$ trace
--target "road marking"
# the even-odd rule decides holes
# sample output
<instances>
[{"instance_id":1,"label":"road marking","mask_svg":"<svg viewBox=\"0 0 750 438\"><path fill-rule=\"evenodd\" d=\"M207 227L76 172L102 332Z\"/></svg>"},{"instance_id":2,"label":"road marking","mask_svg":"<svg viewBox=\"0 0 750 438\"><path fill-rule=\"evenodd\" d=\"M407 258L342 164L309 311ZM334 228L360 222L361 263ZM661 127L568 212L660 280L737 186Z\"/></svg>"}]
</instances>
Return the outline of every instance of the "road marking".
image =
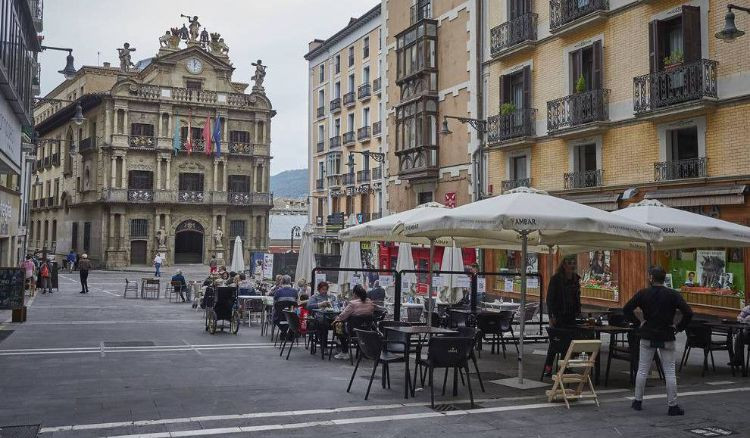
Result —
<instances>
[{"instance_id":1,"label":"road marking","mask_svg":"<svg viewBox=\"0 0 750 438\"><path fill-rule=\"evenodd\" d=\"M750 387L741 387L737 388L732 388L712 390L697 391L681 392L678 393L678 397L698 396L707 395L730 393L739 392L746 392L750 391ZM644 396L644 399L655 399L666 398L666 394L656 394ZM626 397L626 399L632 400L634 397Z\"/></svg>"},{"instance_id":2,"label":"road marking","mask_svg":"<svg viewBox=\"0 0 750 438\"><path fill-rule=\"evenodd\" d=\"M706 382L707 385L717 386L722 385L730 385L736 383L732 381L713 381L711 382Z\"/></svg>"},{"instance_id":3,"label":"road marking","mask_svg":"<svg viewBox=\"0 0 750 438\"><path fill-rule=\"evenodd\" d=\"M186 344L174 345L152 346L126 347L106 347L102 341L99 347L82 347L35 349L18 349L0 350L0 356L48 355L77 354L86 354L99 353L102 357L107 353L125 353L148 352L168 352L195 351L201 354L199 350L232 350L273 348L273 343L231 344L219 344L213 345L209 344L199 345Z\"/></svg>"},{"instance_id":4,"label":"road marking","mask_svg":"<svg viewBox=\"0 0 750 438\"><path fill-rule=\"evenodd\" d=\"M96 325L119 324L162 324L185 323L193 323L202 322L198 319L174 319L168 320L160 319L158 320L113 320L91 321L86 321L82 320L78 321L28 321L24 324L25 326L34 325Z\"/></svg>"},{"instance_id":5,"label":"road marking","mask_svg":"<svg viewBox=\"0 0 750 438\"><path fill-rule=\"evenodd\" d=\"M105 357L105 348L104 343L102 340L100 343L100 355L101 357Z\"/></svg>"},{"instance_id":6,"label":"road marking","mask_svg":"<svg viewBox=\"0 0 750 438\"><path fill-rule=\"evenodd\" d=\"M194 348L194 346L190 344L190 343L183 339L182 342L188 346L194 351L198 354L201 355L203 355L202 354L199 349Z\"/></svg>"}]
</instances>

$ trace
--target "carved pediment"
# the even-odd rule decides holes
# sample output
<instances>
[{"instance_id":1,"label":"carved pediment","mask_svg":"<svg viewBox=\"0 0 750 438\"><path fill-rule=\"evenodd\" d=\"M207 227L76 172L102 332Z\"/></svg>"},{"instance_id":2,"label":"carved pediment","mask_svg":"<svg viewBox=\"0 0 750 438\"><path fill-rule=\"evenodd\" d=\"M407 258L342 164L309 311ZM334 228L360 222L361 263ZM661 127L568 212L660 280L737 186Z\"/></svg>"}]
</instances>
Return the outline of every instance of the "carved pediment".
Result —
<instances>
[{"instance_id":1,"label":"carved pediment","mask_svg":"<svg viewBox=\"0 0 750 438\"><path fill-rule=\"evenodd\" d=\"M177 167L181 170L193 170L191 171L200 170L205 171L205 166L197 162L193 161L185 161L187 162L180 163Z\"/></svg>"}]
</instances>

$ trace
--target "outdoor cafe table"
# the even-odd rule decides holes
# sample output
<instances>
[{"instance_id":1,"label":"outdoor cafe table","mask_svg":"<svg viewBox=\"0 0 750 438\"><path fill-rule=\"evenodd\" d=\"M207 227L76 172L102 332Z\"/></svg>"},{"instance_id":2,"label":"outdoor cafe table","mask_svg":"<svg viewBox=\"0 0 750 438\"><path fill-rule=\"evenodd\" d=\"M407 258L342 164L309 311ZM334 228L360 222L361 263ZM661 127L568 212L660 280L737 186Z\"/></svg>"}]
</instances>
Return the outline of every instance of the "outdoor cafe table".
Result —
<instances>
[{"instance_id":1,"label":"outdoor cafe table","mask_svg":"<svg viewBox=\"0 0 750 438\"><path fill-rule=\"evenodd\" d=\"M396 332L406 335L406 344L404 349L405 373L404 398L408 398L409 391L414 397L414 389L411 385L411 382L409 368L409 353L412 336L419 336L429 334L443 335L448 334L456 334L458 331L437 327L432 327L425 325L415 325L413 326L385 327L384 330ZM411 386L411 391L408 390Z\"/></svg>"},{"instance_id":2,"label":"outdoor cafe table","mask_svg":"<svg viewBox=\"0 0 750 438\"><path fill-rule=\"evenodd\" d=\"M627 333L633 331L634 328L625 326L605 325L598 325L581 324L574 326L577 330L593 332L597 339L601 340L601 334L606 333L612 337L618 334ZM598 354L595 362L595 384L599 384L600 379L601 361L601 354Z\"/></svg>"},{"instance_id":3,"label":"outdoor cafe table","mask_svg":"<svg viewBox=\"0 0 750 438\"><path fill-rule=\"evenodd\" d=\"M734 351L734 343L733 341L735 336L742 336L742 330L750 330L750 324L737 321L724 320L719 322L706 322L705 325L709 327L714 331L727 335L728 345L728 350L731 362L742 362L741 368L743 377L748 377L748 370L745 366L744 353L744 349L740 349L739 351ZM735 357L736 354L739 357Z\"/></svg>"},{"instance_id":4,"label":"outdoor cafe table","mask_svg":"<svg viewBox=\"0 0 750 438\"><path fill-rule=\"evenodd\" d=\"M247 307L246 302L256 300L262 303L264 308L260 315L261 317L260 322L261 332L261 336L264 335L264 331L267 314L266 308L273 305L273 297L268 296L254 295L238 295L238 303L241 309L246 309ZM249 325L249 318L248 323Z\"/></svg>"}]
</instances>

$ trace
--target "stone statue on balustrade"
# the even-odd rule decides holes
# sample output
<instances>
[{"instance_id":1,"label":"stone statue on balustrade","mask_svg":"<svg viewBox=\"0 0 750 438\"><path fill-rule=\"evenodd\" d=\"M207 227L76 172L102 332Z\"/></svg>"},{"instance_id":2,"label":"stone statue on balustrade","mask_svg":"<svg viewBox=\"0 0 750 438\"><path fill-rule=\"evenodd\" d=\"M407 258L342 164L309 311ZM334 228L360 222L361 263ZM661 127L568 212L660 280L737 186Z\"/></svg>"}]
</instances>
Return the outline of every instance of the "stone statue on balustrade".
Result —
<instances>
[{"instance_id":1,"label":"stone statue on balustrade","mask_svg":"<svg viewBox=\"0 0 750 438\"><path fill-rule=\"evenodd\" d=\"M163 226L156 232L156 236L159 250L160 250L161 252L162 248L166 250L167 235L165 228Z\"/></svg>"},{"instance_id":2,"label":"stone statue on balustrade","mask_svg":"<svg viewBox=\"0 0 750 438\"><path fill-rule=\"evenodd\" d=\"M199 30L201 26L198 20L198 16L191 17L187 15L181 14L181 18L183 17L188 19L189 25L189 41L194 43L198 42L200 33Z\"/></svg>"},{"instance_id":3,"label":"stone statue on balustrade","mask_svg":"<svg viewBox=\"0 0 750 438\"><path fill-rule=\"evenodd\" d=\"M206 48L207 48L210 40L209 37L209 33L205 28L201 31L200 36L200 43L201 47Z\"/></svg>"},{"instance_id":4,"label":"stone statue on balustrade","mask_svg":"<svg viewBox=\"0 0 750 438\"><path fill-rule=\"evenodd\" d=\"M223 38L221 38L220 33L216 32L214 33L210 33L210 41L208 46L210 50L214 55L221 56L227 56L229 49L225 42Z\"/></svg>"},{"instance_id":5,"label":"stone statue on balustrade","mask_svg":"<svg viewBox=\"0 0 750 438\"><path fill-rule=\"evenodd\" d=\"M117 49L120 62L120 69L126 72L130 70L130 67L134 66L131 59L131 53L137 50L130 47L129 43L125 42L123 45L123 48L119 48Z\"/></svg>"},{"instance_id":6,"label":"stone statue on balustrade","mask_svg":"<svg viewBox=\"0 0 750 438\"><path fill-rule=\"evenodd\" d=\"M214 231L214 235L215 247L218 248L223 248L223 242L222 244L224 234L220 226Z\"/></svg>"},{"instance_id":7,"label":"stone statue on balustrade","mask_svg":"<svg viewBox=\"0 0 750 438\"><path fill-rule=\"evenodd\" d=\"M257 91L263 92L264 90L263 84L266 73L267 66L263 65L260 59L257 62L250 64L256 68L255 72L251 79L255 82L252 90Z\"/></svg>"}]
</instances>

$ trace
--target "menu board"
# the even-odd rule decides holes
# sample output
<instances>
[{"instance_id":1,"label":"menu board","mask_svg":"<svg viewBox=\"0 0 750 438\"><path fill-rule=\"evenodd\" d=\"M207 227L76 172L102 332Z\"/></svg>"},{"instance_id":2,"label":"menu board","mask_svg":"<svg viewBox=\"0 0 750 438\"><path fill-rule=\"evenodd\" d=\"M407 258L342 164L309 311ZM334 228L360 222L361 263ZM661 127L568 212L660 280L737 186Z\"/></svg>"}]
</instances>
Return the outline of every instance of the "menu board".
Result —
<instances>
[{"instance_id":1,"label":"menu board","mask_svg":"<svg viewBox=\"0 0 750 438\"><path fill-rule=\"evenodd\" d=\"M13 309L22 308L24 304L24 274L22 269L18 268L0 268L0 309Z\"/></svg>"}]
</instances>

